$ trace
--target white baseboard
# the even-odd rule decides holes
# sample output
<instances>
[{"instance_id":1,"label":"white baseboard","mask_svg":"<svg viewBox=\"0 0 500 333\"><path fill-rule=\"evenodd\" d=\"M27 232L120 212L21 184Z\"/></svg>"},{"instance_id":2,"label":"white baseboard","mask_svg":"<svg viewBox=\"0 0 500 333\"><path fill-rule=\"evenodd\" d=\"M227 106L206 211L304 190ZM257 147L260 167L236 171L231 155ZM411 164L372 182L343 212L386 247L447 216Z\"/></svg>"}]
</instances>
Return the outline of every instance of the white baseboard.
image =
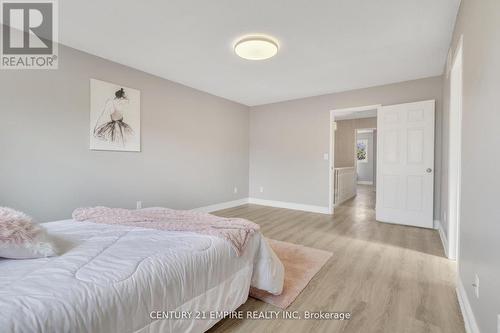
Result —
<instances>
[{"instance_id":1,"label":"white baseboard","mask_svg":"<svg viewBox=\"0 0 500 333\"><path fill-rule=\"evenodd\" d=\"M254 204L273 207L304 211L325 214L329 214L329 208L327 207L311 205L302 204L286 202L270 200L255 198L245 198L236 200L192 209L193 211L210 213L216 211L231 208L250 203L250 204Z\"/></svg>"},{"instance_id":2,"label":"white baseboard","mask_svg":"<svg viewBox=\"0 0 500 333\"><path fill-rule=\"evenodd\" d=\"M230 208L246 204L249 202L249 198L242 198L244 199L239 199L237 200L220 203L202 207L191 209L194 211L208 213L216 211Z\"/></svg>"},{"instance_id":3,"label":"white baseboard","mask_svg":"<svg viewBox=\"0 0 500 333\"><path fill-rule=\"evenodd\" d=\"M362 185L373 185L373 181L357 181L357 184Z\"/></svg>"},{"instance_id":4,"label":"white baseboard","mask_svg":"<svg viewBox=\"0 0 500 333\"><path fill-rule=\"evenodd\" d=\"M448 242L446 234L440 221L441 220L434 220L434 224L436 229L438 230L440 237L444 250L446 257L449 258L448 249Z\"/></svg>"},{"instance_id":5,"label":"white baseboard","mask_svg":"<svg viewBox=\"0 0 500 333\"><path fill-rule=\"evenodd\" d=\"M481 333L478 326L473 312L466 292L463 284L459 276L457 279L457 289L456 287L457 296L463 316L465 327L467 333Z\"/></svg>"},{"instance_id":6,"label":"white baseboard","mask_svg":"<svg viewBox=\"0 0 500 333\"><path fill-rule=\"evenodd\" d=\"M282 208L311 212L326 214L329 214L329 207L302 204L286 202L270 200L261 199L257 198L249 198L248 203L253 204Z\"/></svg>"}]
</instances>

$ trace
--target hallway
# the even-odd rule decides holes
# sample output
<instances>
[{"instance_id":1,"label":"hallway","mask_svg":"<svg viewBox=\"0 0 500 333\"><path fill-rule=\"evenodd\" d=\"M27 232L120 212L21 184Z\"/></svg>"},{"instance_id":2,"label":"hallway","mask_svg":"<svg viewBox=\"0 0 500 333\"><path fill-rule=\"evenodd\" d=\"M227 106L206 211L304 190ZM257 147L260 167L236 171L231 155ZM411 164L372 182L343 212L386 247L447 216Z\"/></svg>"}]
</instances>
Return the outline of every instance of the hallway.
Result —
<instances>
[{"instance_id":1,"label":"hallway","mask_svg":"<svg viewBox=\"0 0 500 333\"><path fill-rule=\"evenodd\" d=\"M337 208L343 206L362 208L375 210L376 196L376 191L375 186L371 185L361 185L357 184L357 195L351 199L339 205Z\"/></svg>"}]
</instances>

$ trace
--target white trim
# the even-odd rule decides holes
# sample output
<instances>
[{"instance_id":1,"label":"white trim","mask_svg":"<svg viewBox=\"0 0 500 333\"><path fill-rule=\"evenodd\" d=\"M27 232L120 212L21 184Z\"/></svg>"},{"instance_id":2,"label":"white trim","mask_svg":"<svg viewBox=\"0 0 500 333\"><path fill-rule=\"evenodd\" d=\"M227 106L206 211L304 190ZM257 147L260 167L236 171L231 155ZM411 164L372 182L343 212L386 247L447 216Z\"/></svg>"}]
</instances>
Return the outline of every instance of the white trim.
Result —
<instances>
[{"instance_id":1,"label":"white trim","mask_svg":"<svg viewBox=\"0 0 500 333\"><path fill-rule=\"evenodd\" d=\"M329 214L329 208L327 207L311 205L278 201L255 198L245 198L236 200L192 209L192 211L203 212L209 213L212 212L239 206L246 204L253 204L281 208L304 211L325 214Z\"/></svg>"},{"instance_id":2,"label":"white trim","mask_svg":"<svg viewBox=\"0 0 500 333\"><path fill-rule=\"evenodd\" d=\"M450 93L449 113L448 154L447 158L448 164L448 201L446 205L448 219L448 228L449 258L458 260L459 256L460 222L461 192L461 161L462 139L462 120L463 86L463 34L459 40L455 51L453 55L452 64L450 71L450 79L449 83ZM457 102L452 98L454 95L454 83L458 83L457 90L458 88ZM453 81L454 73L459 78L458 82ZM454 104L454 100L457 104L456 109L452 110Z\"/></svg>"},{"instance_id":3,"label":"white trim","mask_svg":"<svg viewBox=\"0 0 500 333\"><path fill-rule=\"evenodd\" d=\"M359 181L358 179L357 184L362 185L373 185L373 181Z\"/></svg>"},{"instance_id":4,"label":"white trim","mask_svg":"<svg viewBox=\"0 0 500 333\"><path fill-rule=\"evenodd\" d=\"M456 287L457 296L462 314L464 319L465 329L467 333L481 333L478 326L471 306L465 289L459 276L457 279L457 289Z\"/></svg>"},{"instance_id":5,"label":"white trim","mask_svg":"<svg viewBox=\"0 0 500 333\"><path fill-rule=\"evenodd\" d=\"M252 204L282 208L296 210L311 212L325 214L329 214L329 207L311 205L295 203L286 202L270 200L255 198L249 198L248 203Z\"/></svg>"},{"instance_id":6,"label":"white trim","mask_svg":"<svg viewBox=\"0 0 500 333\"><path fill-rule=\"evenodd\" d=\"M333 194L334 189L333 184L334 162L334 158L335 148L334 150L335 142L334 144L335 136L335 132L337 129L337 125L334 120L333 113L330 111L329 133L330 131L329 140L329 185L328 183L329 189L329 196L328 209L328 213L334 215L334 203L333 205L334 197L334 192Z\"/></svg>"},{"instance_id":7,"label":"white trim","mask_svg":"<svg viewBox=\"0 0 500 333\"><path fill-rule=\"evenodd\" d=\"M377 109L378 111L378 109L383 106L380 104L377 104L373 105L363 106L346 108L334 109L330 111L332 112L352 112L367 111Z\"/></svg>"},{"instance_id":8,"label":"white trim","mask_svg":"<svg viewBox=\"0 0 500 333\"><path fill-rule=\"evenodd\" d=\"M449 258L448 243L447 237L440 220L434 220L434 225L436 230L437 229L439 233L439 234L442 244L446 257Z\"/></svg>"},{"instance_id":9,"label":"white trim","mask_svg":"<svg viewBox=\"0 0 500 333\"><path fill-rule=\"evenodd\" d=\"M235 207L246 204L249 202L249 198L242 198L244 199L239 199L237 200L220 203L202 207L192 209L192 211L209 213L212 212L229 208Z\"/></svg>"}]
</instances>

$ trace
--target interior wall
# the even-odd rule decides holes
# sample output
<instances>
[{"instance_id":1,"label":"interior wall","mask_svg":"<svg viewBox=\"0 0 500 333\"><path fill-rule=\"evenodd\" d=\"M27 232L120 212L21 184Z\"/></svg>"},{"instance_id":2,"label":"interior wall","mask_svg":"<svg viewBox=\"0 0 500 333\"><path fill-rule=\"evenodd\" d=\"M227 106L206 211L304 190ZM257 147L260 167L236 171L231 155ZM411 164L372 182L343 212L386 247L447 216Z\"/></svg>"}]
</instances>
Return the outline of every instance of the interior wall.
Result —
<instances>
[{"instance_id":1,"label":"interior wall","mask_svg":"<svg viewBox=\"0 0 500 333\"><path fill-rule=\"evenodd\" d=\"M355 133L356 129L369 128L377 128L377 117L371 117L369 118L341 120L336 121L337 125L337 129L335 132L335 145L334 149L335 159L335 167L355 167Z\"/></svg>"},{"instance_id":2,"label":"interior wall","mask_svg":"<svg viewBox=\"0 0 500 333\"><path fill-rule=\"evenodd\" d=\"M461 35L463 35L463 91L462 120L461 207L459 259L459 276L463 284L481 332L497 332L497 317L500 312L500 266L498 256L500 252L500 244L498 240L500 233L500 206L498 202L499 180L490 175L497 174L500 156L497 152L500 142L498 127L500 120L500 112L498 108L498 98L500 87L500 2L496 0L462 0L460 9L453 37L452 50L456 50ZM449 131L449 77L444 81L444 112L443 153L448 154L447 139ZM441 218L446 227L448 222L444 219L444 212L447 208L447 160L443 158L443 211ZM475 298L473 285L476 273L480 280L480 298Z\"/></svg>"},{"instance_id":3,"label":"interior wall","mask_svg":"<svg viewBox=\"0 0 500 333\"><path fill-rule=\"evenodd\" d=\"M387 105L435 99L436 103L436 131L434 205L435 216L440 217L440 182L441 148L442 77L428 78L363 89L324 95L265 105L250 108L250 196L256 198L328 207L329 193L329 161L324 159L324 154L329 152L330 128L330 110L378 104Z\"/></svg>"},{"instance_id":4,"label":"interior wall","mask_svg":"<svg viewBox=\"0 0 500 333\"><path fill-rule=\"evenodd\" d=\"M249 120L248 107L69 48L61 46L59 50L59 70L2 70L0 76L0 206L9 206L27 212L40 221L69 218L73 209L83 206L102 205L135 208L136 201L142 201L144 206L164 206L180 209L188 209L248 197L249 139ZM142 152L89 151L89 78L121 84L141 90ZM233 192L234 187L238 187L238 194Z\"/></svg>"}]
</instances>

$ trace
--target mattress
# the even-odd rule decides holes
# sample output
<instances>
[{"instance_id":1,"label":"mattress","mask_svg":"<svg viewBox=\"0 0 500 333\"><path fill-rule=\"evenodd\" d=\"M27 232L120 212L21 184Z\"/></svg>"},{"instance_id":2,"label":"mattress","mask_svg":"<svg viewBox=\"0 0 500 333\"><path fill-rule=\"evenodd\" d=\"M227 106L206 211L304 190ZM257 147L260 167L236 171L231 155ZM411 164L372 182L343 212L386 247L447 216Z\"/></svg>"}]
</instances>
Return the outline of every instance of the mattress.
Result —
<instances>
[{"instance_id":1,"label":"mattress","mask_svg":"<svg viewBox=\"0 0 500 333\"><path fill-rule=\"evenodd\" d=\"M62 252L60 256L49 258L18 260L0 259L0 332L84 332L102 333L121 332L204 332L222 318L215 311L232 311L246 301L250 285L276 293L281 291L284 273L283 267L260 233L254 234L243 254L238 257L228 242L219 238L187 232L174 232L67 220L43 224Z\"/></svg>"}]
</instances>

